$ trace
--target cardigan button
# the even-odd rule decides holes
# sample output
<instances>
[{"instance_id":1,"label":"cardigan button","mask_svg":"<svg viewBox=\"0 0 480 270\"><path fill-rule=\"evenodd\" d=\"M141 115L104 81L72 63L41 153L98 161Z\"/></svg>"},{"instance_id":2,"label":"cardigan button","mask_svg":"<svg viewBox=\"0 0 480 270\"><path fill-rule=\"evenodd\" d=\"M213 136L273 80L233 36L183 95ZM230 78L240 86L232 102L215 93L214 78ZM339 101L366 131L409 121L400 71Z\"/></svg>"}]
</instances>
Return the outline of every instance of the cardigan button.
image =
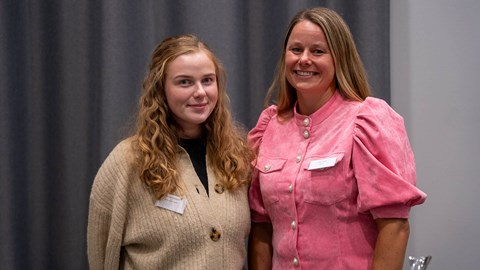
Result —
<instances>
[{"instance_id":1,"label":"cardigan button","mask_svg":"<svg viewBox=\"0 0 480 270\"><path fill-rule=\"evenodd\" d=\"M219 184L216 184L214 188L215 192L219 194L222 194L224 191L225 190L223 186Z\"/></svg>"},{"instance_id":2,"label":"cardigan button","mask_svg":"<svg viewBox=\"0 0 480 270\"><path fill-rule=\"evenodd\" d=\"M219 240L221 237L221 233L216 228L212 228L210 234L210 239L215 242L219 241Z\"/></svg>"},{"instance_id":3,"label":"cardigan button","mask_svg":"<svg viewBox=\"0 0 480 270\"><path fill-rule=\"evenodd\" d=\"M264 168L265 171L269 171L271 168L271 166L269 165L265 165Z\"/></svg>"}]
</instances>

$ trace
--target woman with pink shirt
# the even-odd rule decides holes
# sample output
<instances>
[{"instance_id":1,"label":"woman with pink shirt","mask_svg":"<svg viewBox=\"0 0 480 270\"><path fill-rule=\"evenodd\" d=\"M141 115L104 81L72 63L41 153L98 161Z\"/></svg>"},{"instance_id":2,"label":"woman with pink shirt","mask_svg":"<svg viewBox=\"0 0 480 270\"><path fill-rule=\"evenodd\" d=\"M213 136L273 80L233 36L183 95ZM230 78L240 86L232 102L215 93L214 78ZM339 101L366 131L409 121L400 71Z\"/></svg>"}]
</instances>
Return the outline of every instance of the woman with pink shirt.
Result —
<instances>
[{"instance_id":1,"label":"woman with pink shirt","mask_svg":"<svg viewBox=\"0 0 480 270\"><path fill-rule=\"evenodd\" d=\"M409 211L412 206L423 203L427 196L415 187L416 175L414 158L402 119L386 102L369 96L370 91L364 68L347 25L337 13L325 8L313 8L299 13L293 18L288 28L277 72L266 99L267 104L274 92L278 92L277 104L270 106L263 111L255 128L251 130L248 137L250 146L256 151L255 169L249 194L252 224L249 245L249 269L361 269L402 269L409 233Z\"/></svg>"}]
</instances>

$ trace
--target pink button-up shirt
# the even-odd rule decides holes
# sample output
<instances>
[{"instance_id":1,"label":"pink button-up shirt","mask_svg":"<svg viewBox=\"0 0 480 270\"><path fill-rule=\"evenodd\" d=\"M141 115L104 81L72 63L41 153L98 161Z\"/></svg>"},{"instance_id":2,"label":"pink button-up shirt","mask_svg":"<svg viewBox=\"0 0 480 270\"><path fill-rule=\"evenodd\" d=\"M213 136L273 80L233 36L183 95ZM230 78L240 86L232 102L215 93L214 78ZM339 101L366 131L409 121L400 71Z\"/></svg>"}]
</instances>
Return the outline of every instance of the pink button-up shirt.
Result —
<instances>
[{"instance_id":1,"label":"pink button-up shirt","mask_svg":"<svg viewBox=\"0 0 480 270\"><path fill-rule=\"evenodd\" d=\"M326 104L310 116L300 115L295 110L293 118L282 123L278 121L275 105L263 110L256 127L249 132L249 142L258 152L250 194L251 217L253 222L271 222L273 227L273 269L356 269L370 269L377 235L376 218L408 218L410 207L425 201L426 195L415 187L416 177L414 158L401 117L383 101L375 98L368 98L363 102L348 101L337 92Z\"/></svg>"}]
</instances>

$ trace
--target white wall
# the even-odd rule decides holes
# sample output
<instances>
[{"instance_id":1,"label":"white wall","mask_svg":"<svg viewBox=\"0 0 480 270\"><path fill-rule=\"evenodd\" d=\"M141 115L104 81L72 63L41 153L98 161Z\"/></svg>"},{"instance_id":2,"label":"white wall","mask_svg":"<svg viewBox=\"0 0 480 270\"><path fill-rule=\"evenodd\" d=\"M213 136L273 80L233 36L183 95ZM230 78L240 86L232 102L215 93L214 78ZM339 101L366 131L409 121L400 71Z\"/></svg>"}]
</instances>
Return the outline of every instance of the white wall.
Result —
<instances>
[{"instance_id":1,"label":"white wall","mask_svg":"<svg viewBox=\"0 0 480 270\"><path fill-rule=\"evenodd\" d=\"M426 203L413 208L411 214L411 235L407 254L420 256L433 255L428 270L480 269L480 58L480 0L391 0L391 6L392 106L404 116L417 163L417 184L428 196ZM404 267L408 270L408 260Z\"/></svg>"}]
</instances>

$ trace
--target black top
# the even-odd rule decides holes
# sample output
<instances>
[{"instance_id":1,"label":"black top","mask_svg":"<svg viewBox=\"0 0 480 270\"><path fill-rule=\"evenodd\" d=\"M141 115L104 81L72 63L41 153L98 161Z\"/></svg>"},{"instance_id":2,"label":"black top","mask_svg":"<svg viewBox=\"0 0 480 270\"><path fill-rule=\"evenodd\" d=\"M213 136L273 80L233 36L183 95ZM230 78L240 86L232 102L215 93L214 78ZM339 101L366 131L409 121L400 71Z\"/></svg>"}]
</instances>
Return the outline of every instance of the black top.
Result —
<instances>
[{"instance_id":1,"label":"black top","mask_svg":"<svg viewBox=\"0 0 480 270\"><path fill-rule=\"evenodd\" d=\"M204 138L200 138L196 139L182 139L179 144L185 149L190 157L192 163L194 167L195 171L197 175L201 181L208 195L209 194L208 185L208 178L206 168L206 142Z\"/></svg>"}]
</instances>

